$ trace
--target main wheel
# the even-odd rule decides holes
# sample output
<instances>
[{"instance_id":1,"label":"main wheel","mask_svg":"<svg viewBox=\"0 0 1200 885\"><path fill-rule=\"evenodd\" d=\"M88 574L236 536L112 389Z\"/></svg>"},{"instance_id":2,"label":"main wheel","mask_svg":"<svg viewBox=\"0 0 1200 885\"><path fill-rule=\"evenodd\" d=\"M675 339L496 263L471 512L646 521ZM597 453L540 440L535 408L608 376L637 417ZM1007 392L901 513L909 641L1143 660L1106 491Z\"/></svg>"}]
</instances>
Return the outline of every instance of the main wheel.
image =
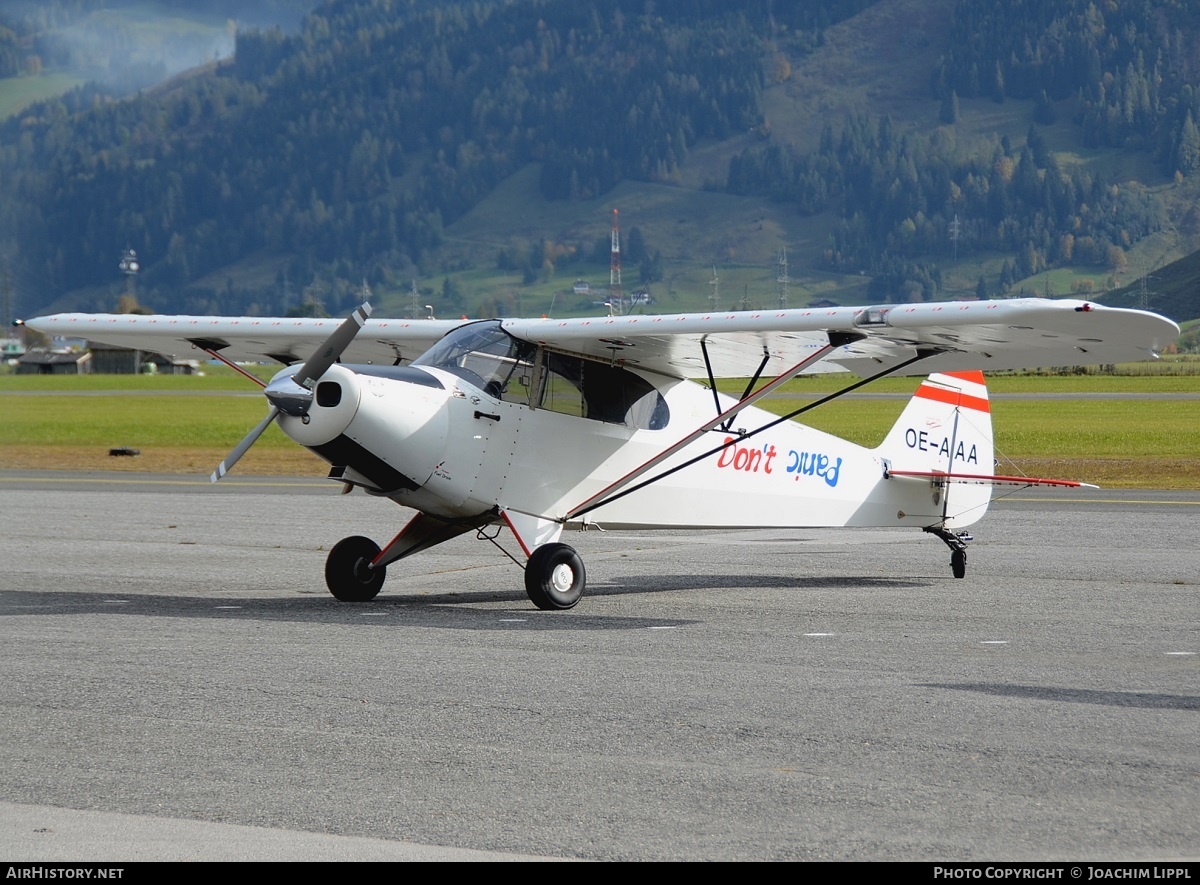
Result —
<instances>
[{"instance_id":1,"label":"main wheel","mask_svg":"<svg viewBox=\"0 0 1200 885\"><path fill-rule=\"evenodd\" d=\"M951 561L952 572L954 577L960 579L965 577L966 569L966 550L961 548L952 550Z\"/></svg>"},{"instance_id":2,"label":"main wheel","mask_svg":"<svg viewBox=\"0 0 1200 885\"><path fill-rule=\"evenodd\" d=\"M585 586L586 578L583 562L577 552L569 545L558 543L550 543L537 548L530 557L525 569L525 587L530 600L541 610L563 610L572 608L579 602Z\"/></svg>"},{"instance_id":3,"label":"main wheel","mask_svg":"<svg viewBox=\"0 0 1200 885\"><path fill-rule=\"evenodd\" d=\"M385 580L386 569L382 567L371 569L368 564L380 553L380 547L370 539L362 536L350 536L336 543L327 557L325 572L327 587L336 598L343 601L369 601L378 594Z\"/></svg>"}]
</instances>

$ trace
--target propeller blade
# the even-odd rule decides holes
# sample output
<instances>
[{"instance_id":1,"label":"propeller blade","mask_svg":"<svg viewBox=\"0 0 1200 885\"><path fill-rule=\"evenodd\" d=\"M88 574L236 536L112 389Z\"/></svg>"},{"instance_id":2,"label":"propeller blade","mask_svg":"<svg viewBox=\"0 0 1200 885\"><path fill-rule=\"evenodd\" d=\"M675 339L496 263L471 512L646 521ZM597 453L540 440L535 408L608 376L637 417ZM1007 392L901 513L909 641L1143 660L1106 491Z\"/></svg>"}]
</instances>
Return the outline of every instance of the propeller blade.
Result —
<instances>
[{"instance_id":1,"label":"propeller blade","mask_svg":"<svg viewBox=\"0 0 1200 885\"><path fill-rule=\"evenodd\" d=\"M304 388L309 388L313 382L320 378L340 357L342 353L353 340L373 311L369 302L364 302L360 307L356 308L344 322L333 332L310 358L306 361L298 374L293 376L295 383Z\"/></svg>"},{"instance_id":2,"label":"propeller blade","mask_svg":"<svg viewBox=\"0 0 1200 885\"><path fill-rule=\"evenodd\" d=\"M210 476L210 482L215 483L226 475L275 419L279 413L278 407L271 406L266 417L247 434L242 440L220 464Z\"/></svg>"},{"instance_id":3,"label":"propeller blade","mask_svg":"<svg viewBox=\"0 0 1200 885\"><path fill-rule=\"evenodd\" d=\"M365 324L372 311L371 305L365 301L330 335L303 365L298 373L290 377L278 377L264 389L271 406L266 417L249 432L210 476L210 481L215 483L225 476L283 410L290 415L305 417L312 400L312 386L339 358Z\"/></svg>"}]
</instances>

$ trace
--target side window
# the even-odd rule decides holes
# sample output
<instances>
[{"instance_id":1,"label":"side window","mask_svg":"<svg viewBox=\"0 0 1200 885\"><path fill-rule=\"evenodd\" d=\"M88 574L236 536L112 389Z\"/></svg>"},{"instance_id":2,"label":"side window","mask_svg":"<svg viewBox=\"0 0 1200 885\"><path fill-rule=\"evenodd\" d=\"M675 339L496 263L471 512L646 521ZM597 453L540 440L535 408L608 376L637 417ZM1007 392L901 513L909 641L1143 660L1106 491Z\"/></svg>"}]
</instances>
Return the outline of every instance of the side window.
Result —
<instances>
[{"instance_id":1,"label":"side window","mask_svg":"<svg viewBox=\"0 0 1200 885\"><path fill-rule=\"evenodd\" d=\"M577 417L586 417L586 410L581 385L583 360L551 353L546 353L545 358L545 378L540 405L543 409Z\"/></svg>"},{"instance_id":2,"label":"side window","mask_svg":"<svg viewBox=\"0 0 1200 885\"><path fill-rule=\"evenodd\" d=\"M517 359L508 367L502 378L498 382L500 389L500 398L504 401L526 405L530 403L531 386L534 368L532 362L522 359Z\"/></svg>"},{"instance_id":3,"label":"side window","mask_svg":"<svg viewBox=\"0 0 1200 885\"><path fill-rule=\"evenodd\" d=\"M626 369L609 364L548 352L545 356L545 379L540 406L547 410L635 428L656 430L666 427L670 411L660 393L648 382Z\"/></svg>"}]
</instances>

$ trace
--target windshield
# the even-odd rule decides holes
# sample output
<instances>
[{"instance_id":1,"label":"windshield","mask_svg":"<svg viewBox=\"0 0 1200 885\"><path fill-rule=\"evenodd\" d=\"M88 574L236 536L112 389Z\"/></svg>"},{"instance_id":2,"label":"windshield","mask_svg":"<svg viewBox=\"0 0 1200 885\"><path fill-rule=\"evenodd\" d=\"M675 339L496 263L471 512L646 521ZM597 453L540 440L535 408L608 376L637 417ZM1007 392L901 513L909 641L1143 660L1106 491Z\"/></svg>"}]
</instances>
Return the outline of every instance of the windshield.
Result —
<instances>
[{"instance_id":1,"label":"windshield","mask_svg":"<svg viewBox=\"0 0 1200 885\"><path fill-rule=\"evenodd\" d=\"M483 321L462 326L452 331L410 365L433 367L447 371L478 387L494 397L516 402L527 402L536 349L534 345L515 339L501 329L499 321Z\"/></svg>"}]
</instances>

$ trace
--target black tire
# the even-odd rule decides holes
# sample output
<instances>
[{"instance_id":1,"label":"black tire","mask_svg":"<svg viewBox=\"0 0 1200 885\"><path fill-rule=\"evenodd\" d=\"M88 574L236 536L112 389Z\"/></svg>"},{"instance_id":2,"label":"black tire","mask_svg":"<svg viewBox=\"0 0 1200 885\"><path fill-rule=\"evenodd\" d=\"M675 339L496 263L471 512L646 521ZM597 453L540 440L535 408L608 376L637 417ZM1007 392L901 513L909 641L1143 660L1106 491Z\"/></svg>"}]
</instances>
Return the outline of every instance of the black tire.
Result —
<instances>
[{"instance_id":1,"label":"black tire","mask_svg":"<svg viewBox=\"0 0 1200 885\"><path fill-rule=\"evenodd\" d=\"M333 596L342 601L362 602L371 600L380 592L386 576L386 568L368 569L369 563L380 553L380 547L370 539L362 536L350 536L336 543L327 557L325 572L327 586Z\"/></svg>"},{"instance_id":2,"label":"black tire","mask_svg":"<svg viewBox=\"0 0 1200 885\"><path fill-rule=\"evenodd\" d=\"M574 549L568 545L559 543L550 543L537 548L530 557L525 568L525 587L530 600L541 610L565 610L574 607L582 596L587 581L582 559Z\"/></svg>"},{"instance_id":3,"label":"black tire","mask_svg":"<svg viewBox=\"0 0 1200 885\"><path fill-rule=\"evenodd\" d=\"M962 549L957 549L952 551L951 560L951 564L953 576L958 579L964 578L966 573L966 550Z\"/></svg>"}]
</instances>

